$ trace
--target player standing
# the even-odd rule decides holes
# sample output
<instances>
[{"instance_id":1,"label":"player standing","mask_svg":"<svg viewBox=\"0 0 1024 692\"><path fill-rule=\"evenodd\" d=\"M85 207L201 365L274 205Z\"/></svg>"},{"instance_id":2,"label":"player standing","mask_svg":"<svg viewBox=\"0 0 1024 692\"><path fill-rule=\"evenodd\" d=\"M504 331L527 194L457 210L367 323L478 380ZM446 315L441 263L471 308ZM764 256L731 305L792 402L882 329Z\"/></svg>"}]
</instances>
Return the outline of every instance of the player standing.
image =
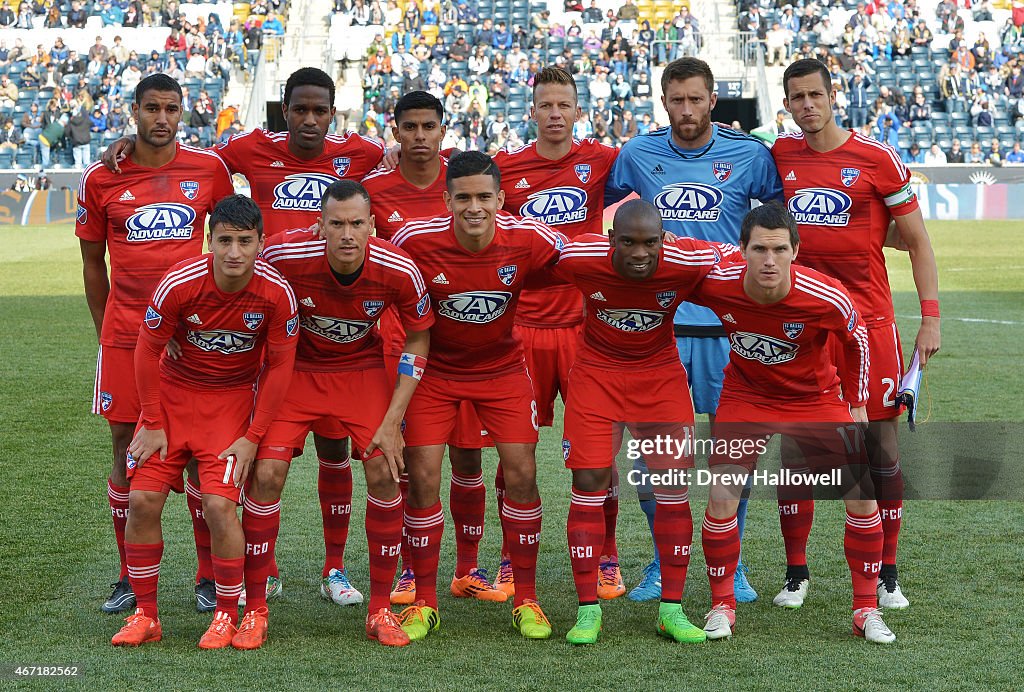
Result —
<instances>
[{"instance_id":1,"label":"player standing","mask_svg":"<svg viewBox=\"0 0 1024 692\"><path fill-rule=\"evenodd\" d=\"M431 333L431 363L407 411L405 437L410 486L405 520L417 582L417 603L403 613L403 627L413 640L421 639L439 626L436 577L444 520L439 494L443 448L455 425L459 402L470 401L495 443L506 480L506 494L499 512L511 554L515 583L513 623L524 637L538 639L550 637L551 626L536 600L536 567L542 512L536 481L537 410L519 339L514 331L515 308L526 277L554 264L565 238L536 220L520 219L498 211L503 202L498 168L484 153L468 152L456 156L449 162L445 199L450 215L407 224L394 238L397 245L409 253L425 275L438 318Z\"/></svg>"},{"instance_id":2,"label":"player standing","mask_svg":"<svg viewBox=\"0 0 1024 692\"><path fill-rule=\"evenodd\" d=\"M108 480L108 496L122 569L111 596L101 607L105 612L114 613L135 609L136 600L129 583L123 536L128 518L129 490L126 475L126 455L140 412L134 374L134 350L148 299L163 273L176 262L202 253L205 218L219 200L233 192L230 176L222 161L210 153L176 144L175 135L181 115L181 88L172 78L155 74L139 82L131 108L138 126L138 143L132 155L123 162L123 175L115 176L97 162L85 170L79 186L76 231L81 247L86 298L100 341L92 412L105 416L110 426L113 446L113 464ZM209 535L198 490L191 481L186 484L188 506L194 529L199 564L196 580L197 609L208 613L215 604ZM110 251L110 273L108 278L105 254Z\"/></svg>"},{"instance_id":3,"label":"player standing","mask_svg":"<svg viewBox=\"0 0 1024 692\"><path fill-rule=\"evenodd\" d=\"M263 229L259 209L249 197L234 195L224 198L211 213L209 241L211 253L180 262L166 273L149 300L135 353L136 376L142 412L137 432L129 447L130 499L125 543L129 575L139 606L112 640L113 645L134 646L162 639L157 607L157 590L163 546L161 516L168 490L180 486L182 470L191 457L197 458L204 513L210 527L217 598L215 617L198 645L207 650L242 644L253 623L249 613L236 631L246 545L236 508L256 451L287 391L294 362L298 328L297 306L294 294L281 274L257 257L263 245ZM162 351L173 336L182 348L180 359L161 358Z\"/></svg>"},{"instance_id":4,"label":"player standing","mask_svg":"<svg viewBox=\"0 0 1024 692\"><path fill-rule=\"evenodd\" d=\"M758 139L711 123L711 112L718 100L711 68L702 60L686 57L668 63L662 75L663 104L670 118L670 126L630 140L621 150L608 182L605 201L614 203L633 190L660 210L665 230L678 235L735 245L739 236L739 224L754 199L763 202L782 199L782 185L769 152ZM695 412L708 414L713 421L730 349L721 324L709 309L683 302L673 318L679 356L688 373ZM660 596L659 558L656 544L654 561L645 569L643 581L629 595L635 600L653 600ZM738 599L751 602L758 596L746 580L742 565L736 572ZM641 494L641 503L653 531L654 498ZM746 505L743 501L740 511L741 536Z\"/></svg>"},{"instance_id":5,"label":"player standing","mask_svg":"<svg viewBox=\"0 0 1024 692\"><path fill-rule=\"evenodd\" d=\"M752 210L743 221L740 243L746 263L716 268L693 294L695 301L711 306L722 319L730 339L732 350L713 431L714 440L726 443L730 453L713 452L708 463L715 473L702 532L713 605L704 628L709 639L729 638L736 621L733 577L740 551L736 512L743 483L729 484L730 475L750 473L758 460L758 445L750 444L745 453L737 442L766 442L775 432L787 435L800 447L807 468L821 472L838 467L843 468L846 511L844 547L853 582L853 633L875 643L892 643L896 638L881 619L875 587L881 562L883 536L877 502L857 484L856 473L863 469L860 425L867 423L869 358L867 330L847 292L837 280L793 263L801 247L796 222L781 204L772 203ZM831 338L834 352L843 352L838 373L827 344ZM780 508L794 502L780 494Z\"/></svg>"},{"instance_id":6,"label":"player standing","mask_svg":"<svg viewBox=\"0 0 1024 692\"><path fill-rule=\"evenodd\" d=\"M860 307L867 326L872 360L866 445L886 539L878 585L879 604L887 608L904 608L910 605L899 586L896 558L902 515L903 478L899 463L897 419L901 410L895 398L903 373L903 358L894 315L883 250L891 218L909 252L914 279L921 305L922 322L914 343L923 364L938 351L941 344L936 261L917 200L910 187L909 171L892 148L839 127L832 116L836 95L826 66L815 59L802 59L789 66L784 74L785 104L802 132L780 136L771 150L783 181L788 207L798 223L802 242L801 263L839 279ZM778 606L799 607L805 598L809 579L805 551L813 515L813 503L801 502L796 513L780 515L787 546L787 583L775 600Z\"/></svg>"}]
</instances>

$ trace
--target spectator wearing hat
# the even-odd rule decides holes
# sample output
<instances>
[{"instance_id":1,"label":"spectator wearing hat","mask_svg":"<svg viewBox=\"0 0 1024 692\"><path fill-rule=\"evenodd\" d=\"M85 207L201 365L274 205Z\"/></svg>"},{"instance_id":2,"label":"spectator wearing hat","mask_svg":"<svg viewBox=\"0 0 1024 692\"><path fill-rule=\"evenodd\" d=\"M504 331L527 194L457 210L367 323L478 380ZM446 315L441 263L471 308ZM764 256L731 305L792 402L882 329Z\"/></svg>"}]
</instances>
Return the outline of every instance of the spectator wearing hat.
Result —
<instances>
[{"instance_id":1,"label":"spectator wearing hat","mask_svg":"<svg viewBox=\"0 0 1024 692\"><path fill-rule=\"evenodd\" d=\"M458 63L463 63L468 61L470 50L465 35L460 33L457 37L455 42L450 46L448 53L448 59Z\"/></svg>"}]
</instances>

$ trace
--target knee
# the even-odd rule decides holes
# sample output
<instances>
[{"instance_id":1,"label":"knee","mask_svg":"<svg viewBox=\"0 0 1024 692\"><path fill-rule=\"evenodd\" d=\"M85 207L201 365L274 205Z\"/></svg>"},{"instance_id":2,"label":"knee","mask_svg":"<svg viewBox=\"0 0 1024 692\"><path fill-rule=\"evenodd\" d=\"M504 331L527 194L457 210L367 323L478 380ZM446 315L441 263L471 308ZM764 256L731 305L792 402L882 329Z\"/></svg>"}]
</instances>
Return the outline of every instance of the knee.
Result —
<instances>
[{"instance_id":1,"label":"knee","mask_svg":"<svg viewBox=\"0 0 1024 692\"><path fill-rule=\"evenodd\" d=\"M390 470L385 461L383 455L364 461L364 468L368 495L383 501L389 501L395 498L399 492L398 483L392 478Z\"/></svg>"},{"instance_id":2,"label":"knee","mask_svg":"<svg viewBox=\"0 0 1024 692\"><path fill-rule=\"evenodd\" d=\"M321 436L314 433L314 443L318 457L330 461L338 462L343 461L349 457L349 447L348 438L336 439Z\"/></svg>"},{"instance_id":3,"label":"knee","mask_svg":"<svg viewBox=\"0 0 1024 692\"><path fill-rule=\"evenodd\" d=\"M610 484L612 475L610 467L603 469L578 469L573 471L573 486L577 489L584 492L599 492L608 488Z\"/></svg>"},{"instance_id":4,"label":"knee","mask_svg":"<svg viewBox=\"0 0 1024 692\"><path fill-rule=\"evenodd\" d=\"M468 449L453 447L449 447L449 457L453 472L457 473L464 476L474 476L479 475L482 471L482 454L480 449Z\"/></svg>"},{"instance_id":5,"label":"knee","mask_svg":"<svg viewBox=\"0 0 1024 692\"><path fill-rule=\"evenodd\" d=\"M249 486L247 490L247 496L258 502L275 501L280 498L287 475L289 466L287 462L275 459L260 459L255 461Z\"/></svg>"},{"instance_id":6,"label":"knee","mask_svg":"<svg viewBox=\"0 0 1024 692\"><path fill-rule=\"evenodd\" d=\"M158 493L134 491L129 494L129 521L137 525L159 524L163 506L167 497Z\"/></svg>"},{"instance_id":7,"label":"knee","mask_svg":"<svg viewBox=\"0 0 1024 692\"><path fill-rule=\"evenodd\" d=\"M223 527L231 521L238 522L237 513L237 503L222 496L209 494L204 494L202 498L204 517L212 530L215 527Z\"/></svg>"}]
</instances>

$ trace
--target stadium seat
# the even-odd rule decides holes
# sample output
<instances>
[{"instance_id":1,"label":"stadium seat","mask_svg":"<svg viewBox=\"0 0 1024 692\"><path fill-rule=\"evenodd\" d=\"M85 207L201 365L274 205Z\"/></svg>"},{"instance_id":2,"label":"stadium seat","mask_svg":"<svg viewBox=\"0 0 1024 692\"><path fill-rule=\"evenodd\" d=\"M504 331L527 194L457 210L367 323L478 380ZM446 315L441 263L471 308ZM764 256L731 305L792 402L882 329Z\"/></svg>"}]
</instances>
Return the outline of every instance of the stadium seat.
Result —
<instances>
[{"instance_id":1,"label":"stadium seat","mask_svg":"<svg viewBox=\"0 0 1024 692\"><path fill-rule=\"evenodd\" d=\"M15 158L15 167L23 169L30 169L34 167L36 157L34 147L27 148L23 146L23 147L19 149Z\"/></svg>"},{"instance_id":2,"label":"stadium seat","mask_svg":"<svg viewBox=\"0 0 1024 692\"><path fill-rule=\"evenodd\" d=\"M10 169L14 167L14 151L8 148L0 150L0 169Z\"/></svg>"}]
</instances>

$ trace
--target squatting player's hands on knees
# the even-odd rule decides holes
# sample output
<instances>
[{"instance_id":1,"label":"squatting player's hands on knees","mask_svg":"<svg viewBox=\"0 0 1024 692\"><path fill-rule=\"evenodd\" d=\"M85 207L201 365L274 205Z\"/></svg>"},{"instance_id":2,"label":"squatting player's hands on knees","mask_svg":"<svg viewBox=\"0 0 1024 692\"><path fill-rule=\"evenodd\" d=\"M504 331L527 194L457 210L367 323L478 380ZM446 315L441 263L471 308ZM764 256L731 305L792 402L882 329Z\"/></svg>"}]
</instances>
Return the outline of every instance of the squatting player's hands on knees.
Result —
<instances>
[{"instance_id":1,"label":"squatting player's hands on knees","mask_svg":"<svg viewBox=\"0 0 1024 692\"><path fill-rule=\"evenodd\" d=\"M257 450L257 445L243 436L239 438L217 456L220 459L226 459L230 456L235 456L235 463L233 471L233 481L235 487L243 487L251 469Z\"/></svg>"},{"instance_id":2,"label":"squatting player's hands on knees","mask_svg":"<svg viewBox=\"0 0 1024 692\"><path fill-rule=\"evenodd\" d=\"M867 426L869 422L866 406L861 406L857 407L851 407L851 416L855 422L863 427Z\"/></svg>"},{"instance_id":3,"label":"squatting player's hands on knees","mask_svg":"<svg viewBox=\"0 0 1024 692\"><path fill-rule=\"evenodd\" d=\"M128 452L135 461L137 467L141 467L153 454L158 454L160 459L166 458L168 444L166 434L163 429L150 430L143 426L138 430L128 448Z\"/></svg>"},{"instance_id":4,"label":"squatting player's hands on knees","mask_svg":"<svg viewBox=\"0 0 1024 692\"><path fill-rule=\"evenodd\" d=\"M377 429L372 439L371 443L363 453L364 460L369 459L374 452L379 449L383 454L393 480L398 483L400 474L404 472L405 468L403 454L405 445L401 430L400 423L390 423L386 421Z\"/></svg>"},{"instance_id":5,"label":"squatting player's hands on knees","mask_svg":"<svg viewBox=\"0 0 1024 692\"><path fill-rule=\"evenodd\" d=\"M166 343L165 348L166 356L172 360L176 360L181 357L182 351L181 345L173 338Z\"/></svg>"}]
</instances>

